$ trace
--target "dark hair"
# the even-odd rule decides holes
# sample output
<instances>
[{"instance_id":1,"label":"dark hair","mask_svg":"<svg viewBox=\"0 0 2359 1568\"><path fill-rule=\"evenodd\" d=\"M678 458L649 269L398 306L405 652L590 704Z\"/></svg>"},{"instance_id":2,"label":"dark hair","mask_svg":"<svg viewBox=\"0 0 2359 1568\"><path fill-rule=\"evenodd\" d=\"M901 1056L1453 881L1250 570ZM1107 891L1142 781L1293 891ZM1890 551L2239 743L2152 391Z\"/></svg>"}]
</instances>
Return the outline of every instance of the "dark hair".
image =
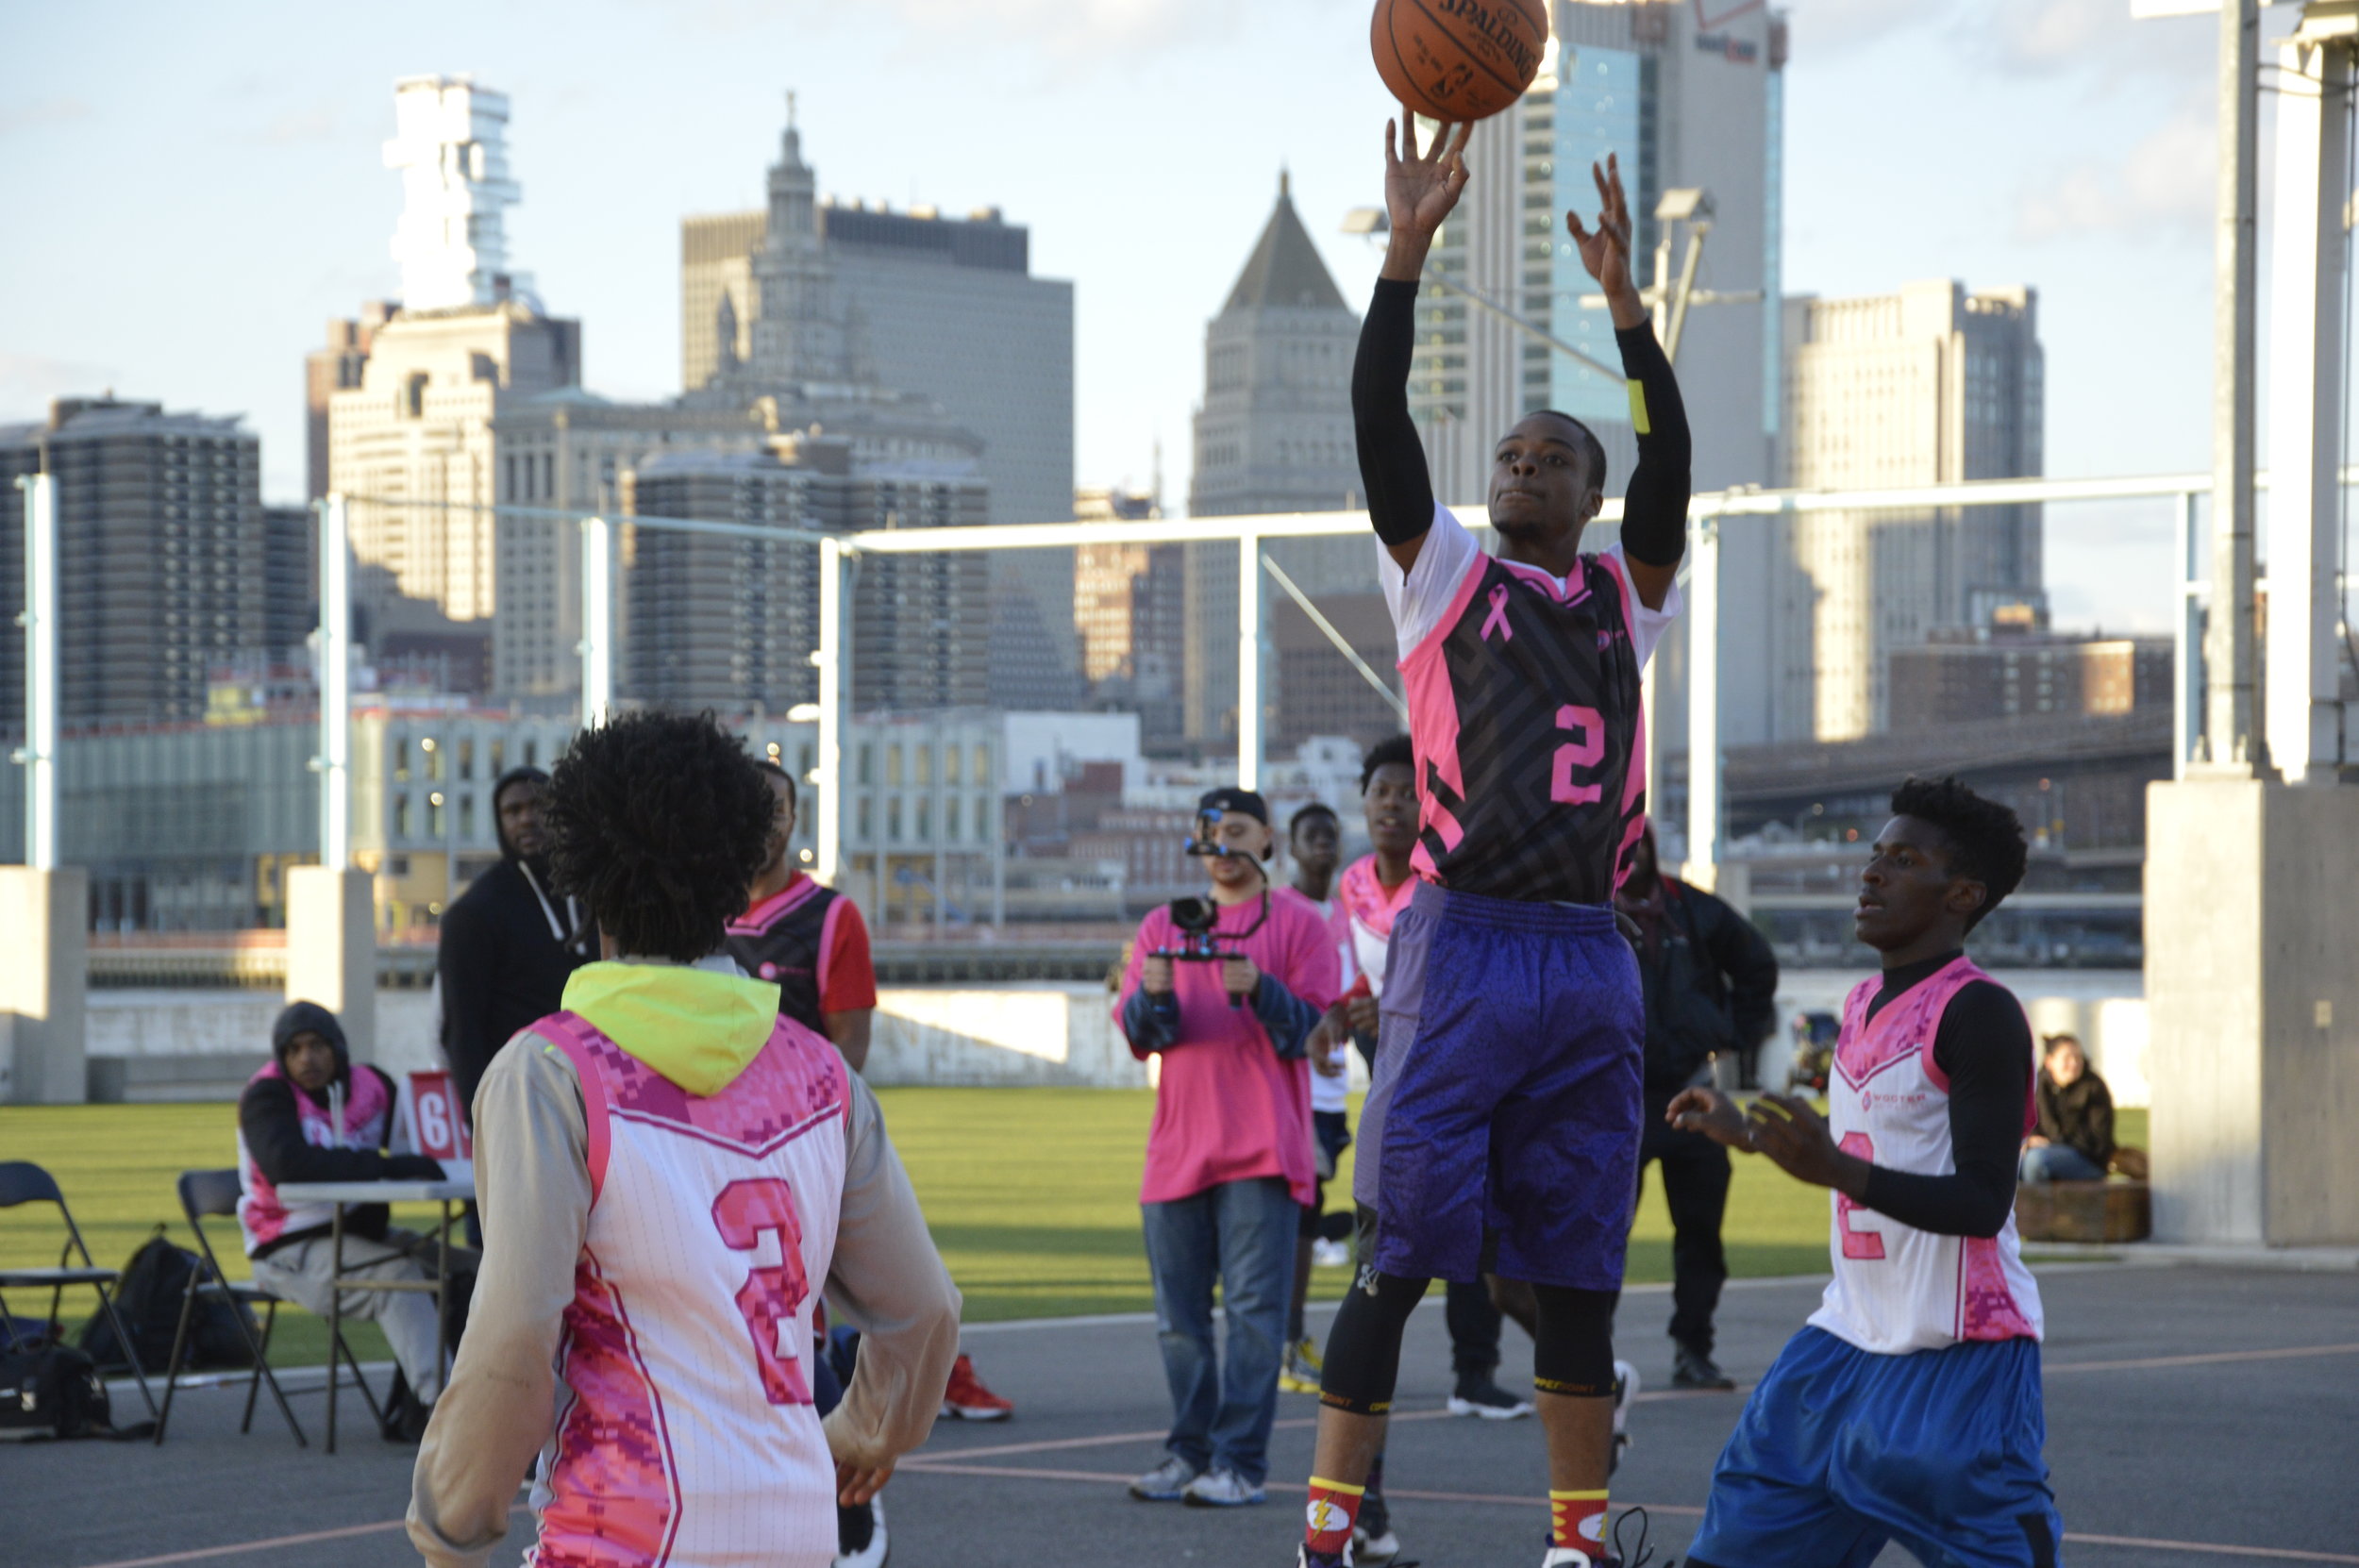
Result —
<instances>
[{"instance_id":1,"label":"dark hair","mask_svg":"<svg viewBox=\"0 0 2359 1568\"><path fill-rule=\"evenodd\" d=\"M1937 827L1949 846L1951 874L1983 883L1986 890L1985 901L1966 919L1969 931L2017 888L2025 874L2028 853L2022 826L2014 809L1978 794L1953 776L1933 781L1912 776L1892 792L1890 809L1894 814L1916 818Z\"/></svg>"},{"instance_id":2,"label":"dark hair","mask_svg":"<svg viewBox=\"0 0 2359 1568\"><path fill-rule=\"evenodd\" d=\"M791 807L799 807L798 789L793 774L773 759L765 757L754 759L756 767L764 774L786 783L788 799Z\"/></svg>"},{"instance_id":3,"label":"dark hair","mask_svg":"<svg viewBox=\"0 0 2359 1568\"><path fill-rule=\"evenodd\" d=\"M558 886L581 899L601 928L627 955L693 962L719 949L728 921L745 908L750 883L766 860L776 798L742 743L707 710L694 716L655 711L632 712L578 734L557 762L542 804L551 866Z\"/></svg>"},{"instance_id":4,"label":"dark hair","mask_svg":"<svg viewBox=\"0 0 2359 1568\"><path fill-rule=\"evenodd\" d=\"M1576 432L1575 446L1581 456L1591 481L1600 492L1604 491L1608 476L1608 459L1599 440L1583 422L1560 410L1549 409L1536 411L1564 422Z\"/></svg>"},{"instance_id":5,"label":"dark hair","mask_svg":"<svg viewBox=\"0 0 2359 1568\"><path fill-rule=\"evenodd\" d=\"M1323 802L1313 801L1298 809L1291 817L1289 823L1289 840L1293 837L1308 820L1323 816L1330 822L1340 824L1336 812Z\"/></svg>"},{"instance_id":6,"label":"dark hair","mask_svg":"<svg viewBox=\"0 0 2359 1568\"><path fill-rule=\"evenodd\" d=\"M1410 737L1402 733L1380 741L1365 753L1360 778L1360 789L1363 795L1367 791L1377 771L1383 766L1397 764L1409 766L1414 775L1415 765L1414 747Z\"/></svg>"}]
</instances>

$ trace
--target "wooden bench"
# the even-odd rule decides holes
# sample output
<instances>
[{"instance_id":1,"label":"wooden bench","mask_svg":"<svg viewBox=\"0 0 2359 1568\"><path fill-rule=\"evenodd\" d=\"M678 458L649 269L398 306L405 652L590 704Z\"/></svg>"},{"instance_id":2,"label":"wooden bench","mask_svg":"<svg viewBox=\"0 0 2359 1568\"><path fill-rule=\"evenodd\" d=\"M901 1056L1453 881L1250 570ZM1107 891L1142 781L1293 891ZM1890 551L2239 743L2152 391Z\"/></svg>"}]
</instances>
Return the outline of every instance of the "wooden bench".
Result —
<instances>
[{"instance_id":1,"label":"wooden bench","mask_svg":"<svg viewBox=\"0 0 2359 1568\"><path fill-rule=\"evenodd\" d=\"M2019 1183L2016 1202L2016 1218L2020 1237L2027 1242L2110 1243L2142 1241L2151 1235L2150 1189L2146 1182L2120 1180Z\"/></svg>"}]
</instances>

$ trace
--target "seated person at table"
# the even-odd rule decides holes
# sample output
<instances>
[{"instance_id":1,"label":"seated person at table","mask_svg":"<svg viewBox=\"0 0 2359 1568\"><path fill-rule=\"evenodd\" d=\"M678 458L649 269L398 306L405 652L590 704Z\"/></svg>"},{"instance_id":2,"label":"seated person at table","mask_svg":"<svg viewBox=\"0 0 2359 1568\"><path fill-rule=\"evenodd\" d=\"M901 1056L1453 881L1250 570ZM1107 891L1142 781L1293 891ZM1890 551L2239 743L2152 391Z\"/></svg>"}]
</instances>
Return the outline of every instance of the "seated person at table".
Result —
<instances>
[{"instance_id":1,"label":"seated person at table","mask_svg":"<svg viewBox=\"0 0 2359 1568\"><path fill-rule=\"evenodd\" d=\"M2115 1152L2114 1109L2107 1085L2090 1066L2077 1036L2059 1033L2045 1039L2044 1061L2035 1083L2036 1130L2028 1137L2019 1162L2019 1180L2030 1182L2103 1180Z\"/></svg>"},{"instance_id":2,"label":"seated person at table","mask_svg":"<svg viewBox=\"0 0 2359 1568\"><path fill-rule=\"evenodd\" d=\"M277 1189L289 1183L442 1179L442 1168L429 1157L395 1150L395 1091L392 1078L373 1065L353 1063L337 1016L317 1003L294 1002L282 1011L273 1026L274 1060L250 1079L239 1103L240 1225L256 1284L325 1318L330 1312L332 1205L282 1203ZM346 1288L343 1294L342 1316L378 1321L395 1356L400 1376L384 1416L388 1441L417 1442L442 1384L440 1338L435 1302L429 1293ZM430 1241L392 1227L385 1205L348 1206L344 1220L344 1272L366 1282L423 1281L429 1276Z\"/></svg>"}]
</instances>

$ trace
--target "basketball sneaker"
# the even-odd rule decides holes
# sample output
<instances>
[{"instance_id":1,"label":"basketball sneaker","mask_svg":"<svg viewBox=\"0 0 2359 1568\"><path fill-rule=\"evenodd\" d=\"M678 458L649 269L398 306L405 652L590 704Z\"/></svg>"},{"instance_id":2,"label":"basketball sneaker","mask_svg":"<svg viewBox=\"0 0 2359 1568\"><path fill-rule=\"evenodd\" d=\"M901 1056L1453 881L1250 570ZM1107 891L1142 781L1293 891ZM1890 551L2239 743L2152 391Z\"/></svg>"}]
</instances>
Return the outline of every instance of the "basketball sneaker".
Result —
<instances>
[{"instance_id":1,"label":"basketball sneaker","mask_svg":"<svg viewBox=\"0 0 2359 1568\"><path fill-rule=\"evenodd\" d=\"M940 1412L943 1417L979 1422L997 1422L1009 1419L1013 1410L1012 1401L996 1394L982 1384L975 1372L969 1356L962 1351L957 1358L950 1375Z\"/></svg>"},{"instance_id":2,"label":"basketball sneaker","mask_svg":"<svg viewBox=\"0 0 2359 1568\"><path fill-rule=\"evenodd\" d=\"M1640 1391L1641 1382L1638 1371L1631 1362L1615 1360L1614 1405L1613 1415L1613 1443L1609 1466L1609 1476L1616 1470L1624 1452L1633 1441L1627 1428L1629 1413Z\"/></svg>"},{"instance_id":3,"label":"basketball sneaker","mask_svg":"<svg viewBox=\"0 0 2359 1568\"><path fill-rule=\"evenodd\" d=\"M1676 1390L1732 1391L1736 1384L1715 1363L1709 1353L1687 1343L1677 1343L1671 1383Z\"/></svg>"},{"instance_id":4,"label":"basketball sneaker","mask_svg":"<svg viewBox=\"0 0 2359 1568\"><path fill-rule=\"evenodd\" d=\"M1350 1245L1343 1241L1321 1238L1314 1241L1313 1250L1313 1263L1314 1268L1347 1268L1353 1262Z\"/></svg>"},{"instance_id":5,"label":"basketball sneaker","mask_svg":"<svg viewBox=\"0 0 2359 1568\"><path fill-rule=\"evenodd\" d=\"M889 1558L889 1543L880 1499L873 1499L865 1507L848 1508L839 1505L839 1545L830 1568L883 1568Z\"/></svg>"},{"instance_id":6,"label":"basketball sneaker","mask_svg":"<svg viewBox=\"0 0 2359 1568\"><path fill-rule=\"evenodd\" d=\"M1349 1562L1359 1568L1385 1568L1398 1558L1403 1547L1397 1533L1386 1527L1372 1533L1366 1525L1355 1525Z\"/></svg>"},{"instance_id":7,"label":"basketball sneaker","mask_svg":"<svg viewBox=\"0 0 2359 1568\"><path fill-rule=\"evenodd\" d=\"M1315 1343L1306 1338L1287 1345L1279 1379L1279 1388L1285 1393L1315 1394L1320 1392L1324 1361Z\"/></svg>"},{"instance_id":8,"label":"basketball sneaker","mask_svg":"<svg viewBox=\"0 0 2359 1568\"><path fill-rule=\"evenodd\" d=\"M1535 1408L1531 1401L1518 1398L1500 1388L1490 1375L1485 1374L1461 1377L1447 1406L1447 1414L1454 1417L1477 1417L1492 1420L1513 1420L1531 1414Z\"/></svg>"},{"instance_id":9,"label":"basketball sneaker","mask_svg":"<svg viewBox=\"0 0 2359 1568\"><path fill-rule=\"evenodd\" d=\"M1196 1477L1198 1473L1179 1456L1167 1454L1158 1465L1129 1484L1128 1489L1130 1495L1139 1500L1153 1502L1179 1501Z\"/></svg>"},{"instance_id":10,"label":"basketball sneaker","mask_svg":"<svg viewBox=\"0 0 2359 1568\"><path fill-rule=\"evenodd\" d=\"M1261 1484L1247 1482L1235 1471L1223 1468L1208 1471L1196 1476L1183 1490L1180 1499L1187 1506L1204 1508L1232 1508L1265 1503L1266 1490Z\"/></svg>"}]
</instances>

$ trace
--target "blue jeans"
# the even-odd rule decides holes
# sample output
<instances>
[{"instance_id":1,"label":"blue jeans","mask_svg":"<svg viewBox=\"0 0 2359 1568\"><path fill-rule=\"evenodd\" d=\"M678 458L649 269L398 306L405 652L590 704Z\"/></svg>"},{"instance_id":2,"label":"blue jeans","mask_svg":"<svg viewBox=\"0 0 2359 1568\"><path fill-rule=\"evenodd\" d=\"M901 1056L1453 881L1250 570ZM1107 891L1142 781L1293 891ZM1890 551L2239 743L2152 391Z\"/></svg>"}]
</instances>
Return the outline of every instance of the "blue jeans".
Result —
<instances>
[{"instance_id":1,"label":"blue jeans","mask_svg":"<svg viewBox=\"0 0 2359 1568\"><path fill-rule=\"evenodd\" d=\"M1283 1179L1273 1177L1225 1182L1179 1201L1142 1204L1145 1241L1152 1279L1160 1343L1175 1411L1166 1449L1196 1469L1230 1468L1255 1486L1267 1478L1266 1446L1274 1417L1300 1210ZM1215 1277L1228 1311L1226 1364L1216 1355L1212 1313Z\"/></svg>"},{"instance_id":2,"label":"blue jeans","mask_svg":"<svg viewBox=\"0 0 2359 1568\"><path fill-rule=\"evenodd\" d=\"M2079 1150L2066 1144L2051 1143L2025 1149L2020 1155L2019 1180L2029 1183L2103 1180L2106 1171Z\"/></svg>"}]
</instances>

